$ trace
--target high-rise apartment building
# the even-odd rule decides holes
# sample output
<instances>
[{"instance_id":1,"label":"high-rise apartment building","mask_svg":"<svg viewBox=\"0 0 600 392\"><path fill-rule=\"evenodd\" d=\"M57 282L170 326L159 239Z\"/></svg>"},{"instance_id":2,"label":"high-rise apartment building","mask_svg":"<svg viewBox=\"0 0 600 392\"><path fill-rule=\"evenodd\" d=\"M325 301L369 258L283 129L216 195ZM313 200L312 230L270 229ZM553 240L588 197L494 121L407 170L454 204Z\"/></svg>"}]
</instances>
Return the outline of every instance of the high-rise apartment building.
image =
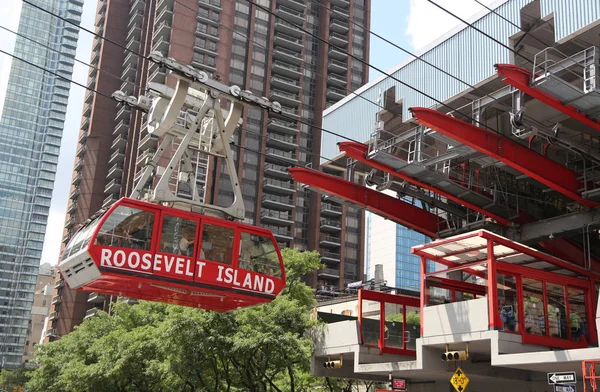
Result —
<instances>
[{"instance_id":1,"label":"high-rise apartment building","mask_svg":"<svg viewBox=\"0 0 600 392\"><path fill-rule=\"evenodd\" d=\"M348 282L363 279L363 212L331 202L322 202L321 197L293 184L286 169L293 166L320 165L320 155L322 111L368 81L368 69L363 63L348 56L347 52L368 61L370 0L255 0L258 4L270 10L272 14L245 0L100 0L95 31L124 46L127 50L100 39L95 40L91 60L101 71L91 71L88 85L106 94L121 90L128 95L141 95L149 82L175 84L162 68L137 55L159 51L182 63L191 65L226 83L234 84L282 104L283 114L269 114L259 108L247 108L243 115L243 125L235 135L233 148L246 208L246 223L270 228L282 246L321 250L327 267L308 279L315 285L319 282L339 287ZM146 132L142 113L88 92L85 103L64 241L68 241L73 228L96 211L129 194L147 157L155 152L159 140ZM59 279L56 314L48 331L49 336L60 336L70 331L82 318L95 312L95 306L106 307L101 295L69 291ZM198 163L205 168L196 180L203 190L206 203L229 205L234 198L226 170L219 160L203 158ZM315 38L312 34L344 50L339 50Z\"/></svg>"},{"instance_id":2,"label":"high-rise apartment building","mask_svg":"<svg viewBox=\"0 0 600 392\"><path fill-rule=\"evenodd\" d=\"M53 287L56 274L56 267L46 263L40 266L33 300L33 304L25 342L22 361L25 363L35 359L36 346L40 341L42 337L42 333L45 327L46 320L49 315L49 311L51 307L51 301L53 293Z\"/></svg>"},{"instance_id":3,"label":"high-rise apartment building","mask_svg":"<svg viewBox=\"0 0 600 392\"><path fill-rule=\"evenodd\" d=\"M0 234L0 333L0 358L4 367L13 368L20 365L28 327L46 228L66 112L72 74L79 30L76 26L23 3L18 29L19 35L16 39L13 55L24 60L12 59L0 124ZM83 0L35 0L36 5L78 25L81 18Z\"/></svg>"}]
</instances>

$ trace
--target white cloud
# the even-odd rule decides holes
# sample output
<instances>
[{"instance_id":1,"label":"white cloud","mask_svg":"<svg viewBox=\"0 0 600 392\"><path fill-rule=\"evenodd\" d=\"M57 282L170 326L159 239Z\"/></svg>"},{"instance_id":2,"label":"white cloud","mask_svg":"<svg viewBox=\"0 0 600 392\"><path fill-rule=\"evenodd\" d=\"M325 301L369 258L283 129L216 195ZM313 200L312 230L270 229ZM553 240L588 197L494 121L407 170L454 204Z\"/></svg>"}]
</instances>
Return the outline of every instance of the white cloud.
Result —
<instances>
[{"instance_id":1,"label":"white cloud","mask_svg":"<svg viewBox=\"0 0 600 392\"><path fill-rule=\"evenodd\" d=\"M454 28L458 26L462 27L466 26L463 22L426 0L410 0L410 9L407 19L407 25L405 32L415 50L420 50ZM437 4L464 20L468 20L472 16L485 8L473 0L434 0ZM489 5L494 1L492 0L480 0L480 2Z\"/></svg>"}]
</instances>

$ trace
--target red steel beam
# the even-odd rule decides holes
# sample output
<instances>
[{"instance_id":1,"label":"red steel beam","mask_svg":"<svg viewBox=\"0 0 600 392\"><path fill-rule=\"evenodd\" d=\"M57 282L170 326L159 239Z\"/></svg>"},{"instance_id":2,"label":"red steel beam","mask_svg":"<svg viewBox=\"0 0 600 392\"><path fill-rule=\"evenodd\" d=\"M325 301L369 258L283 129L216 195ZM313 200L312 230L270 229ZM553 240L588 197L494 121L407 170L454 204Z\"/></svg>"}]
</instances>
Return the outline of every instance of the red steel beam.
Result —
<instances>
[{"instance_id":1,"label":"red steel beam","mask_svg":"<svg viewBox=\"0 0 600 392\"><path fill-rule=\"evenodd\" d=\"M345 155L367 165L390 174L401 179L420 187L436 193L481 214L488 217L505 226L509 226L510 223L508 219L488 211L481 207L466 201L441 189L416 179L401 171L397 171L393 168L389 166L367 158L368 146L357 142L340 142L338 144L340 151L345 153Z\"/></svg>"},{"instance_id":2,"label":"red steel beam","mask_svg":"<svg viewBox=\"0 0 600 392\"><path fill-rule=\"evenodd\" d=\"M294 180L336 196L366 208L373 212L417 231L432 238L438 238L437 231L445 228L445 223L436 215L398 199L349 181L314 170L303 168L292 168L287 169Z\"/></svg>"},{"instance_id":3,"label":"red steel beam","mask_svg":"<svg viewBox=\"0 0 600 392\"><path fill-rule=\"evenodd\" d=\"M434 110L425 108L411 108L410 110L419 123L428 127L450 138L502 162L574 200L588 207L594 207L599 204L582 198L579 189L583 188L582 182L578 179L579 175L566 167L525 147L509 139L485 130L456 118Z\"/></svg>"},{"instance_id":4,"label":"red steel beam","mask_svg":"<svg viewBox=\"0 0 600 392\"><path fill-rule=\"evenodd\" d=\"M516 88L530 96L561 112L600 132L600 123L592 119L572 106L563 104L559 99L535 87L532 87L530 83L532 74L529 70L512 64L496 64L495 67L499 76L502 77L504 82Z\"/></svg>"}]
</instances>

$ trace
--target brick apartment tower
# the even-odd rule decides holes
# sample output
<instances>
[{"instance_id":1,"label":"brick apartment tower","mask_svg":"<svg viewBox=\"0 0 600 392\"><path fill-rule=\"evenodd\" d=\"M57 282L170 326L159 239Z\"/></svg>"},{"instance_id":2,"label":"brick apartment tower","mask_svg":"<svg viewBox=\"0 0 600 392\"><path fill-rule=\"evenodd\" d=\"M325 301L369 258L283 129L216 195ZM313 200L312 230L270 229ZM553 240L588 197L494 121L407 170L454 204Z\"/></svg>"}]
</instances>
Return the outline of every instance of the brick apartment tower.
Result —
<instances>
[{"instance_id":1,"label":"brick apartment tower","mask_svg":"<svg viewBox=\"0 0 600 392\"><path fill-rule=\"evenodd\" d=\"M308 279L312 285L323 284L339 287L363 277L363 259L364 217L362 211L330 202L323 202L318 194L310 193L292 182L286 170L291 166L311 164L318 168L320 161L322 111L368 81L368 67L295 27L297 25L368 62L369 40L370 0L256 0L289 23L264 11L245 0L99 0L95 31L132 51L126 51L102 39L95 39L90 61L102 71L90 71L88 86L108 95L119 89L130 95L140 95L149 82L176 84L162 69L133 53L148 54L155 50L221 78L224 83L234 84L281 103L287 115L268 114L258 108L246 108L243 117L243 126L235 135L234 150L246 208L246 222L271 229L282 247L319 250L327 267ZM130 193L146 157L155 151L159 140L145 132L143 114L88 91L86 96L63 245L68 241L75 227L97 211ZM98 294L69 290L58 276L47 340L67 334L86 317L92 317L98 308L108 309L111 299ZM207 202L228 206L234 198L222 162L202 161L206 171L196 179L204 189ZM357 28L349 19L366 28ZM302 124L298 120L312 124L317 128Z\"/></svg>"}]
</instances>

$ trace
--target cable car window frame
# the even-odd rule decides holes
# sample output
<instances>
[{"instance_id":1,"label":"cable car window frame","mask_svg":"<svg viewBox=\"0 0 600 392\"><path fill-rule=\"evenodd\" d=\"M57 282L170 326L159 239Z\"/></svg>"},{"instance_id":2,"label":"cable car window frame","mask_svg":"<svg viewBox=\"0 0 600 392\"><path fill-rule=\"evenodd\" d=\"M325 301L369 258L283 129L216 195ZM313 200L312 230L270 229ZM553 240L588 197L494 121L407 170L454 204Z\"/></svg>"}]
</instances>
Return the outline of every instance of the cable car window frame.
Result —
<instances>
[{"instance_id":1,"label":"cable car window frame","mask_svg":"<svg viewBox=\"0 0 600 392\"><path fill-rule=\"evenodd\" d=\"M155 209L151 209L144 206L139 206L128 203L117 204L113 210L112 208L102 217L104 218L95 232L94 237L98 240L100 236L107 235L115 238L114 229L128 218L134 215L130 215L113 226L110 232L106 233L103 231L104 227L109 221L110 217L115 217L119 209L126 208L131 209L150 214L152 214L152 221L151 225L145 225L146 230L151 229L150 236L145 239L147 246L146 248L137 248L129 246L106 244L97 243L96 246L114 248L129 249L147 252L154 252L155 248L153 238L155 235L158 221L157 216L159 212ZM122 239L126 239L126 237L116 236Z\"/></svg>"},{"instance_id":2,"label":"cable car window frame","mask_svg":"<svg viewBox=\"0 0 600 392\"><path fill-rule=\"evenodd\" d=\"M197 253L197 259L199 260L226 265L232 267L237 268L238 264L238 259L237 259L239 244L239 229L237 224L224 221L213 219L209 217L202 217L200 220L201 222L198 241L199 245ZM233 231L233 236L231 242L231 254L229 262L214 260L205 257L201 257L204 250L204 234L206 225L209 225ZM209 250L214 250L214 241L210 240L211 247ZM224 259L227 259L227 253L226 251ZM214 237L211 233L210 238Z\"/></svg>"},{"instance_id":3,"label":"cable car window frame","mask_svg":"<svg viewBox=\"0 0 600 392\"><path fill-rule=\"evenodd\" d=\"M279 257L278 248L273 237L264 233L244 227L239 227L239 246L237 254L238 260L238 267L243 270L250 271L282 280L282 270L281 261ZM250 257L251 268L247 268L242 265L242 253L244 250L244 241L248 241L243 238L244 233L252 236L261 237L266 239L271 248L270 252L264 252L264 245L260 244L260 249L263 250L262 254L260 255ZM267 255L272 254L276 255L276 260L275 264L269 262L268 264L264 262L269 260ZM258 265L265 267L265 271L255 270ZM270 274L266 272L266 268L267 264L272 269L272 273ZM259 257L262 261L257 262L252 259L258 259ZM255 249L259 249L258 248L255 244ZM250 241L255 242L251 238Z\"/></svg>"},{"instance_id":4,"label":"cable car window frame","mask_svg":"<svg viewBox=\"0 0 600 392\"><path fill-rule=\"evenodd\" d=\"M156 243L156 253L165 253L171 255L176 255L190 258L196 261L196 254L198 251L198 246L197 246L199 237L200 217L195 214L192 216L184 211L168 211L162 210L160 216L160 223L156 235L157 238ZM187 254L179 253L175 253L162 249L162 243L164 231L164 226L165 218L169 217L178 218L190 222L194 222L195 226L193 240L193 248L191 253ZM177 248L181 250L179 243L181 240L177 243Z\"/></svg>"}]
</instances>

